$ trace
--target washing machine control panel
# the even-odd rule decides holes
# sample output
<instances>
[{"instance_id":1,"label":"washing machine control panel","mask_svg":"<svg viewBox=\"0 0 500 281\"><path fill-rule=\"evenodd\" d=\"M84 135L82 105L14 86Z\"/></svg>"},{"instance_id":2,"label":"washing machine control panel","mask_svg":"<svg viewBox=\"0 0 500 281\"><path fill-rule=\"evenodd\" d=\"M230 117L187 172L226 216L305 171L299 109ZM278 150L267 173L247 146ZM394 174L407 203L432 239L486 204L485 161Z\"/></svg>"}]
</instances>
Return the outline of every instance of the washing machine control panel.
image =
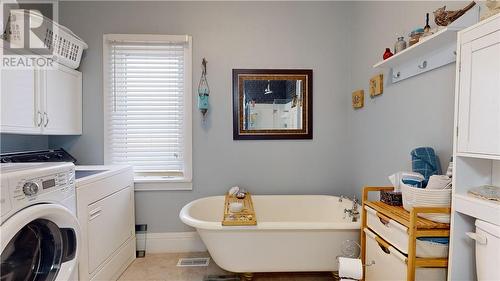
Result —
<instances>
[{"instance_id":1,"label":"washing machine control panel","mask_svg":"<svg viewBox=\"0 0 500 281\"><path fill-rule=\"evenodd\" d=\"M73 163L69 162L60 162L56 163L2 163L0 177L1 184L0 209L0 222L2 222L11 215L31 205L39 203L56 203L69 204L66 206L72 206L75 195L75 167Z\"/></svg>"},{"instance_id":2,"label":"washing machine control panel","mask_svg":"<svg viewBox=\"0 0 500 281\"><path fill-rule=\"evenodd\" d=\"M19 209L38 202L60 202L71 196L75 196L75 172L73 163L49 163L27 166L22 164L16 164L19 170L12 170L17 167L12 167L9 173L2 173L2 187L4 184L9 187L6 189L2 188L2 214L6 213L8 209ZM8 168L6 165L1 167Z\"/></svg>"},{"instance_id":3,"label":"washing machine control panel","mask_svg":"<svg viewBox=\"0 0 500 281\"><path fill-rule=\"evenodd\" d=\"M23 193L28 196L32 196L37 194L39 189L39 185L35 182L33 182L29 181L29 182L24 183L23 188Z\"/></svg>"},{"instance_id":4,"label":"washing machine control panel","mask_svg":"<svg viewBox=\"0 0 500 281\"><path fill-rule=\"evenodd\" d=\"M41 196L47 193L57 190L62 191L66 191L70 189L74 189L75 178L74 177L74 169L68 169L64 171L59 171L55 173L38 177L21 179L16 186L14 193L14 198L18 200L22 200L27 199L24 197L33 198L31 197Z\"/></svg>"}]
</instances>

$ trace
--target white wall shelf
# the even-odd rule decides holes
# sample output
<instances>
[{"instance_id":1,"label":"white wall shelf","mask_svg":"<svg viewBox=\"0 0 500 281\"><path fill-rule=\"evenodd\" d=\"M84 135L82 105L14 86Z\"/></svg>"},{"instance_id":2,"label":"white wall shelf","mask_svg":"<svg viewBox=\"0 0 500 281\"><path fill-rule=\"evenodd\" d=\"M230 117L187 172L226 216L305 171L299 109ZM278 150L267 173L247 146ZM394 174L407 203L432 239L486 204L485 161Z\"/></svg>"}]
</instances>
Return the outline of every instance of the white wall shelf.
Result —
<instances>
[{"instance_id":1,"label":"white wall shelf","mask_svg":"<svg viewBox=\"0 0 500 281\"><path fill-rule=\"evenodd\" d=\"M457 156L473 158L485 159L494 160L500 160L500 155L486 154L473 153L457 152Z\"/></svg>"},{"instance_id":2,"label":"white wall shelf","mask_svg":"<svg viewBox=\"0 0 500 281\"><path fill-rule=\"evenodd\" d=\"M478 22L479 20L479 7L476 6L454 22L448 26L427 37L422 38L420 42L411 46L387 59L376 63L373 68L385 69L390 71L389 76L393 84L403 80L440 67L456 61L456 52L457 32Z\"/></svg>"}]
</instances>

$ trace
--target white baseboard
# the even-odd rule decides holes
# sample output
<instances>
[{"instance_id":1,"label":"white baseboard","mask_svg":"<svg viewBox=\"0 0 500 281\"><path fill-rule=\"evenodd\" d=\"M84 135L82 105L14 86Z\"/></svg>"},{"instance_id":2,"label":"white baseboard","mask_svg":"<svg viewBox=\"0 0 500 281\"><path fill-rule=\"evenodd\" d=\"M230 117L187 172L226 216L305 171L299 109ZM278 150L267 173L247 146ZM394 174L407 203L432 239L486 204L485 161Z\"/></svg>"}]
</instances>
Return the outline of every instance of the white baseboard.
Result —
<instances>
[{"instance_id":1,"label":"white baseboard","mask_svg":"<svg viewBox=\"0 0 500 281\"><path fill-rule=\"evenodd\" d=\"M204 244L201 240L197 232L167 232L165 233L148 233L146 243L146 253L173 253L196 252L201 252L207 250Z\"/></svg>"}]
</instances>

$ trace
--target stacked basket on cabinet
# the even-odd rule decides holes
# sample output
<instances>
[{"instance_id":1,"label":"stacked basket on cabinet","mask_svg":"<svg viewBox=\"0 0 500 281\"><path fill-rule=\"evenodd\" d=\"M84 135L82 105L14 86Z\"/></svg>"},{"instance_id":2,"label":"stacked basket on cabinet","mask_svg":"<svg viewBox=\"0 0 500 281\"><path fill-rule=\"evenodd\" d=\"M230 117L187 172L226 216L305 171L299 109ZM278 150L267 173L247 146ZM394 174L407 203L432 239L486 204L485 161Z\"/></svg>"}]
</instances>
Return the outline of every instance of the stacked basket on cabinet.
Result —
<instances>
[{"instance_id":1,"label":"stacked basket on cabinet","mask_svg":"<svg viewBox=\"0 0 500 281\"><path fill-rule=\"evenodd\" d=\"M30 46L30 50L40 55L51 54L53 59L57 62L73 69L78 68L82 57L83 51L89 47L84 41L67 28L33 10L16 9L10 11L10 14L8 26L9 30L6 34L6 39L9 41L11 48L19 48L21 49L25 47L24 29L24 24L28 23L35 28L30 29L30 37L37 37L42 46ZM30 38L30 41L35 38Z\"/></svg>"}]
</instances>

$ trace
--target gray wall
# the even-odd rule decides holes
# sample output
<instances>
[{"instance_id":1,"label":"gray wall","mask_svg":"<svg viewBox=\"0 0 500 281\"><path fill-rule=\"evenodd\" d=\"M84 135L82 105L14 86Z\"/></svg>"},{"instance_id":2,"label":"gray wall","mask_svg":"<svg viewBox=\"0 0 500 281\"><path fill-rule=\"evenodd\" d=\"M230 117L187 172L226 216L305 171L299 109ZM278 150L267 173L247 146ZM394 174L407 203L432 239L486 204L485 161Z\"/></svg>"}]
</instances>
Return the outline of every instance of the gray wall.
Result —
<instances>
[{"instance_id":1,"label":"gray wall","mask_svg":"<svg viewBox=\"0 0 500 281\"><path fill-rule=\"evenodd\" d=\"M368 88L369 78L381 72L371 66L379 61L386 47L392 48L398 34L407 35L407 31L425 24L425 12L431 12L431 27L435 26L432 21L432 11L445 4L452 9L464 6L464 2L445 3L441 2L373 2L355 2L351 28L352 35L351 90L365 89L365 105L363 109L349 111L348 119L349 137L351 142L352 172L351 184L356 187L367 185L382 185L389 184L387 176L397 171L411 170L410 151L417 146L433 146L440 157L443 169L445 169L452 154L455 68L455 63L443 67L395 84L387 83L387 72L384 78L386 83L383 95L370 100Z\"/></svg>"},{"instance_id":2,"label":"gray wall","mask_svg":"<svg viewBox=\"0 0 500 281\"><path fill-rule=\"evenodd\" d=\"M178 212L183 205L196 198L212 195L220 195L236 183L258 194L350 194L358 191L351 188L348 171L349 161L346 117L348 113L350 95L348 61L350 31L347 27L351 13L350 4L338 2L162 2L60 2L60 21L89 43L81 68L84 77L83 96L84 112L83 137L51 137L50 146L64 146L83 163L103 163L102 58L102 35L106 33L134 33L189 34L193 36L193 86L195 90L201 71L199 65L203 56L208 59L208 79L211 89L208 125L202 126L200 111L194 110L193 139L194 184L193 191L136 192L136 214L138 223L149 223L151 232L188 230L178 219ZM232 141L231 72L232 68L311 68L314 72L314 140L293 141Z\"/></svg>"},{"instance_id":3,"label":"gray wall","mask_svg":"<svg viewBox=\"0 0 500 281\"><path fill-rule=\"evenodd\" d=\"M0 134L0 152L3 153L16 152L23 151L40 150L47 149L49 141L47 136L18 135L12 134Z\"/></svg>"}]
</instances>

